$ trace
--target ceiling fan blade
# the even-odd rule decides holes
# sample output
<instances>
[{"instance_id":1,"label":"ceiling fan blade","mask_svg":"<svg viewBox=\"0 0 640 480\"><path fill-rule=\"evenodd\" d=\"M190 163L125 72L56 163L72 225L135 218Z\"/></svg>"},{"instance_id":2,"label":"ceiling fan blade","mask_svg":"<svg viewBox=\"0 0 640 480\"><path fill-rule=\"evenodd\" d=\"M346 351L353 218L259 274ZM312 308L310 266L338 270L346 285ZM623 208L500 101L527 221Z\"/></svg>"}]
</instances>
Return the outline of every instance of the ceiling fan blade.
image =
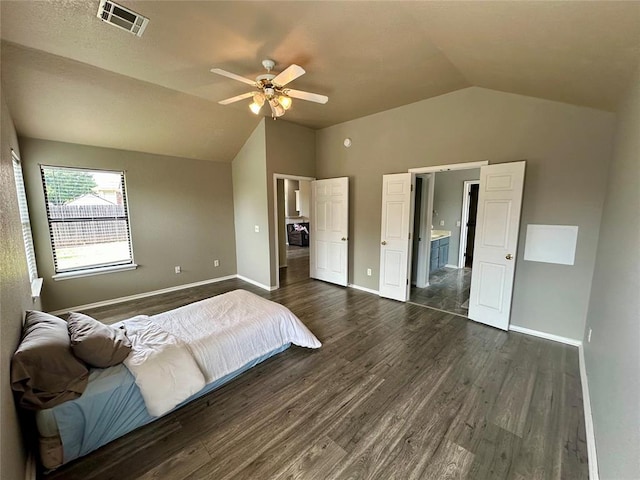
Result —
<instances>
[{"instance_id":1,"label":"ceiling fan blade","mask_svg":"<svg viewBox=\"0 0 640 480\"><path fill-rule=\"evenodd\" d=\"M253 80L248 79L227 71L218 68L214 68L210 70L213 73L227 77L253 86L256 86L256 82Z\"/></svg>"},{"instance_id":2,"label":"ceiling fan blade","mask_svg":"<svg viewBox=\"0 0 640 480\"><path fill-rule=\"evenodd\" d=\"M297 90L289 89L285 89L284 92L287 95L294 98L310 101L318 103L325 104L328 102L328 97L323 95L307 92Z\"/></svg>"},{"instance_id":3,"label":"ceiling fan blade","mask_svg":"<svg viewBox=\"0 0 640 480\"><path fill-rule=\"evenodd\" d=\"M304 69L296 64L292 64L274 78L273 78L272 82L278 85L283 86L294 80L299 77L306 73Z\"/></svg>"},{"instance_id":4,"label":"ceiling fan blade","mask_svg":"<svg viewBox=\"0 0 640 480\"><path fill-rule=\"evenodd\" d=\"M254 94L254 92L250 92L239 95L223 100L219 101L218 103L222 105L226 105L232 103L248 98L252 97Z\"/></svg>"}]
</instances>

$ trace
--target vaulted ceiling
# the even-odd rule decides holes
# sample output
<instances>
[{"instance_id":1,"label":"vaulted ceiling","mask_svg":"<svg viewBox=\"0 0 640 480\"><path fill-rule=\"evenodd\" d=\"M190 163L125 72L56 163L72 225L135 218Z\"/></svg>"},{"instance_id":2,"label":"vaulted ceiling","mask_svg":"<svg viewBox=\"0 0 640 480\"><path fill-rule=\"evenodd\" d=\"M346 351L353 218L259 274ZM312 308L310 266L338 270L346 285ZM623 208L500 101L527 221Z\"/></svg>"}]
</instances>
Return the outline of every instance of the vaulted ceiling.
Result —
<instances>
[{"instance_id":1,"label":"vaulted ceiling","mask_svg":"<svg viewBox=\"0 0 640 480\"><path fill-rule=\"evenodd\" d=\"M151 19L141 39L97 19L98 0L30 1L0 1L2 88L19 134L24 136L208 160L231 161L260 119L248 111L249 100L222 107L217 101L248 91L248 86L208 72L214 66L251 78L263 73L261 59L272 58L277 62L276 72L295 62L308 71L290 86L330 96L326 106L297 100L283 119L313 128L321 128L471 86L482 87L613 111L640 58L640 1L526 1L472 2L264 1L123 1L119 3Z\"/></svg>"}]
</instances>

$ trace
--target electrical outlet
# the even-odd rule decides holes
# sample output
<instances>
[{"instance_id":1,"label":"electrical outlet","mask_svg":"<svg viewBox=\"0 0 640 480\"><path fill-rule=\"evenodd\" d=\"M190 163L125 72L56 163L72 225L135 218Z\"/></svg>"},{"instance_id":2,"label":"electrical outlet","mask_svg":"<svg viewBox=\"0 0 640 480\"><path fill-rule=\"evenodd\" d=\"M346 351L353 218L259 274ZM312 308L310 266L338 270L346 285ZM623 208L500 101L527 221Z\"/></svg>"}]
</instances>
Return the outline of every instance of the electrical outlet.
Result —
<instances>
[{"instance_id":1,"label":"electrical outlet","mask_svg":"<svg viewBox=\"0 0 640 480\"><path fill-rule=\"evenodd\" d=\"M369 268L367 270L367 276L372 276L372 270L373 269Z\"/></svg>"},{"instance_id":2,"label":"electrical outlet","mask_svg":"<svg viewBox=\"0 0 640 480\"><path fill-rule=\"evenodd\" d=\"M460 227L461 225L461 221L457 221L456 224L457 227Z\"/></svg>"},{"instance_id":3,"label":"electrical outlet","mask_svg":"<svg viewBox=\"0 0 640 480\"><path fill-rule=\"evenodd\" d=\"M589 328L588 333L587 342L590 343L591 341L592 332L592 328Z\"/></svg>"},{"instance_id":4,"label":"electrical outlet","mask_svg":"<svg viewBox=\"0 0 640 480\"><path fill-rule=\"evenodd\" d=\"M255 233L259 233L260 232L260 228L259 225L255 225L254 228Z\"/></svg>"},{"instance_id":5,"label":"electrical outlet","mask_svg":"<svg viewBox=\"0 0 640 480\"><path fill-rule=\"evenodd\" d=\"M442 220L439 222L440 226L444 226L445 225L445 221L443 220Z\"/></svg>"},{"instance_id":6,"label":"electrical outlet","mask_svg":"<svg viewBox=\"0 0 640 480\"><path fill-rule=\"evenodd\" d=\"M217 260L214 260L214 267L219 267L220 263L219 260L215 259Z\"/></svg>"},{"instance_id":7,"label":"electrical outlet","mask_svg":"<svg viewBox=\"0 0 640 480\"><path fill-rule=\"evenodd\" d=\"M175 268L175 272L176 274L180 274L181 272L181 268L182 267L178 266L173 267Z\"/></svg>"}]
</instances>

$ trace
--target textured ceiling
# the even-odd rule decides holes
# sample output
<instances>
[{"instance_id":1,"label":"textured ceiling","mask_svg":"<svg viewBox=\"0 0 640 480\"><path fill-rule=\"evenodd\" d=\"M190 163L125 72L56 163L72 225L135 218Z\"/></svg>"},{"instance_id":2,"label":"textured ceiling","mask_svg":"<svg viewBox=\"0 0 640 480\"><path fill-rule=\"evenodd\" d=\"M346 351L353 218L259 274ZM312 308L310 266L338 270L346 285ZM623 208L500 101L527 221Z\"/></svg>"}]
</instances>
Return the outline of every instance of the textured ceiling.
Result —
<instances>
[{"instance_id":1,"label":"textured ceiling","mask_svg":"<svg viewBox=\"0 0 640 480\"><path fill-rule=\"evenodd\" d=\"M1 61L3 90L19 133L26 136L208 160L230 161L260 120L248 111L248 100L222 107L216 101L248 91L249 86L208 72L214 66L251 78L263 72L260 62L263 58L274 58L277 72L294 62L308 71L290 86L330 96L326 106L297 100L284 119L317 129L463 88L478 86L613 111L640 58L640 1L540 2L310 2L123 1L119 2L151 19L142 39L101 22L96 16L99 0L0 1L2 50Z\"/></svg>"}]
</instances>

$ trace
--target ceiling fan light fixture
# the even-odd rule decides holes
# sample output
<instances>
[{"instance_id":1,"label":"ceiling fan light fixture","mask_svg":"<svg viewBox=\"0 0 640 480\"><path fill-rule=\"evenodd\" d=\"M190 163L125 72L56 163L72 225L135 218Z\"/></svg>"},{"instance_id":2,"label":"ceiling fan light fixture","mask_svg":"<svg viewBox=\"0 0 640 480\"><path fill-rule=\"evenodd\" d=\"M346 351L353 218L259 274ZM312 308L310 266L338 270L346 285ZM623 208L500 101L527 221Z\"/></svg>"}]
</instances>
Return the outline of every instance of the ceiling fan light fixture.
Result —
<instances>
[{"instance_id":1,"label":"ceiling fan light fixture","mask_svg":"<svg viewBox=\"0 0 640 480\"><path fill-rule=\"evenodd\" d=\"M257 91L243 93L230 98L219 101L220 105L227 105L245 99L252 98L252 103L248 106L254 114L258 115L264 104L268 103L273 118L275 119L284 115L292 106L292 98L323 104L327 103L328 97L313 93L291 89L285 86L305 73L304 69L296 64L292 64L277 75L271 72L275 65L273 61L268 59L263 61L263 65L268 73L260 75L253 80L219 68L212 68L210 72L253 86Z\"/></svg>"},{"instance_id":2,"label":"ceiling fan light fixture","mask_svg":"<svg viewBox=\"0 0 640 480\"><path fill-rule=\"evenodd\" d=\"M272 110L272 114L273 118L277 118L283 116L285 112L285 110L283 106L279 103L277 98L274 98L269 100L269 104L270 104Z\"/></svg>"},{"instance_id":3,"label":"ceiling fan light fixture","mask_svg":"<svg viewBox=\"0 0 640 480\"><path fill-rule=\"evenodd\" d=\"M280 95L278 98L278 103L283 107L285 111L290 109L292 105L292 99L289 97L284 95Z\"/></svg>"},{"instance_id":4,"label":"ceiling fan light fixture","mask_svg":"<svg viewBox=\"0 0 640 480\"><path fill-rule=\"evenodd\" d=\"M249 106L250 110L256 115L258 115L260 112L263 102L262 103L262 104L258 104L258 103L254 101Z\"/></svg>"},{"instance_id":5,"label":"ceiling fan light fixture","mask_svg":"<svg viewBox=\"0 0 640 480\"><path fill-rule=\"evenodd\" d=\"M253 99L254 103L261 107L264 105L265 98L263 94L259 92L255 93L254 92Z\"/></svg>"}]
</instances>

